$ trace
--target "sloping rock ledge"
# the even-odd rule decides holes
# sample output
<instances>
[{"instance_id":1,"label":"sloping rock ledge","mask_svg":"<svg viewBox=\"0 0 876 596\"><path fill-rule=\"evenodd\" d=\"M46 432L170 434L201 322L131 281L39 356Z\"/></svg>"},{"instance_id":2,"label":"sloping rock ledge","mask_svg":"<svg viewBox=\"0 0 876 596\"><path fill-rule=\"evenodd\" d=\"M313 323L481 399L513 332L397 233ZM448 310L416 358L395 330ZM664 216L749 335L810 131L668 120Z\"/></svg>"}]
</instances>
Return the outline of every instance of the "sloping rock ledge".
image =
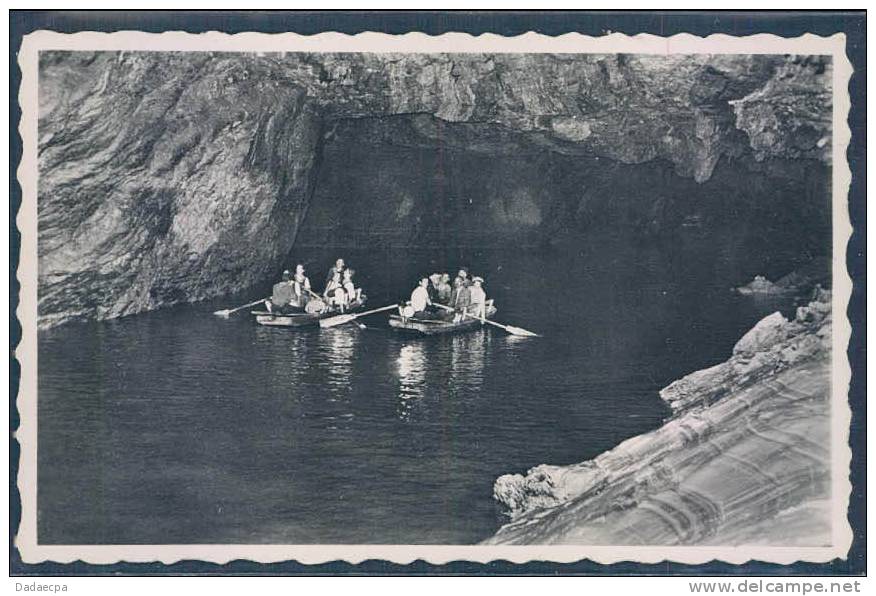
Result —
<instances>
[{"instance_id":1,"label":"sloping rock ledge","mask_svg":"<svg viewBox=\"0 0 876 596\"><path fill-rule=\"evenodd\" d=\"M831 317L830 292L818 289L810 305L799 308L793 321L777 312L763 319L737 343L728 362L683 377L661 391L661 397L671 405L674 415L662 428L630 439L590 461L570 466L539 465L523 475L504 475L495 482L494 497L509 509L512 520L486 542L498 544L682 545L824 545L830 542L829 506L830 484L829 424Z\"/></svg>"}]
</instances>

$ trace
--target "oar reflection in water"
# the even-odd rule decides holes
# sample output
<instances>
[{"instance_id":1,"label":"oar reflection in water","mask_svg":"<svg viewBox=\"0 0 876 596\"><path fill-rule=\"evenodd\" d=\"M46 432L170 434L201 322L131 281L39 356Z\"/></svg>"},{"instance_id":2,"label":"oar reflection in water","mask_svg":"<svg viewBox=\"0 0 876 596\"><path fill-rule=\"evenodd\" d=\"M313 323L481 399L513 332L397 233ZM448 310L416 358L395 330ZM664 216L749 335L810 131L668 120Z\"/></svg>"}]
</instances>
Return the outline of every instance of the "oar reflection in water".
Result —
<instances>
[{"instance_id":1,"label":"oar reflection in water","mask_svg":"<svg viewBox=\"0 0 876 596\"><path fill-rule=\"evenodd\" d=\"M410 419L411 410L416 401L423 397L427 371L427 357L422 343L418 342L402 346L397 360L399 379L399 403L398 416L400 420L406 421Z\"/></svg>"}]
</instances>

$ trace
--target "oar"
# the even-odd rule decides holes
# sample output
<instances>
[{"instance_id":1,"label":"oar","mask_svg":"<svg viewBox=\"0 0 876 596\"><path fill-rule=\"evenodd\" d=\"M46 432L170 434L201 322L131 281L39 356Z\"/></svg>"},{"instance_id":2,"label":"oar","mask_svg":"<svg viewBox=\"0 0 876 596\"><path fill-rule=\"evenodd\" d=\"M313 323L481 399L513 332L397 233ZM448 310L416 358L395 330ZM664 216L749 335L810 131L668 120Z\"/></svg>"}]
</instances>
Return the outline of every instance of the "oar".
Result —
<instances>
[{"instance_id":1,"label":"oar","mask_svg":"<svg viewBox=\"0 0 876 596\"><path fill-rule=\"evenodd\" d=\"M522 328L509 325L506 325L484 318L477 317L468 313L464 313L464 315L474 319L500 328L515 336L540 337L539 335L535 333ZM455 312L455 309L445 305L437 303L433 303L433 305L446 310Z\"/></svg>"},{"instance_id":2,"label":"oar","mask_svg":"<svg viewBox=\"0 0 876 596\"><path fill-rule=\"evenodd\" d=\"M383 307L354 314L342 314L319 320L320 327L325 328L337 326L355 320L356 318L396 308L398 307L398 304L394 304Z\"/></svg>"},{"instance_id":3,"label":"oar","mask_svg":"<svg viewBox=\"0 0 876 596\"><path fill-rule=\"evenodd\" d=\"M231 314L245 308L250 307L269 299L270 298L263 298L232 309L227 309L216 311L212 314L222 317L227 317Z\"/></svg>"}]
</instances>

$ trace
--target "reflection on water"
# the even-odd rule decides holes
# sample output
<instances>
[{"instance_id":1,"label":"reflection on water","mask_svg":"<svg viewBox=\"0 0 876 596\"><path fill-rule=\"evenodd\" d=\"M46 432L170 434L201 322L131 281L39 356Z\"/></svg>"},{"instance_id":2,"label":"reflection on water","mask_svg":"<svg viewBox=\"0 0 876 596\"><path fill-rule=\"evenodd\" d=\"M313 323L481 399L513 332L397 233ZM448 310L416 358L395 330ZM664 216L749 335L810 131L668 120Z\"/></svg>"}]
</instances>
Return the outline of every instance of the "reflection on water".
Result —
<instances>
[{"instance_id":1,"label":"reflection on water","mask_svg":"<svg viewBox=\"0 0 876 596\"><path fill-rule=\"evenodd\" d=\"M385 314L367 317L367 330L354 325L298 330L258 327L245 312L222 320L210 314L235 300L173 308L105 323L67 326L39 333L38 539L45 544L122 543L472 543L490 536L502 521L491 497L494 478L544 463L565 464L589 459L629 437L657 427L668 412L656 393L671 380L724 359L743 332L782 304L762 304L728 292L727 274L740 264L717 264L715 241L686 250L594 242L590 250L565 254L513 254L501 251L466 254L345 252L375 304L389 304L408 294L420 271L450 269L461 261L486 278L487 293L499 304L499 320L541 332L543 338L516 338L490 327L458 335L411 338L387 330ZM582 304L545 299L545 294L587 298ZM331 263L337 254L314 257L314 262ZM744 270L735 276L742 282L752 275Z\"/></svg>"},{"instance_id":2,"label":"reflection on water","mask_svg":"<svg viewBox=\"0 0 876 596\"><path fill-rule=\"evenodd\" d=\"M254 330L257 349L255 353L270 373L270 378L272 382L288 389L291 397L295 395L295 389L301 384L303 370L299 367L290 365L290 362L305 361L309 358L309 345L304 334L287 333L277 329L259 326Z\"/></svg>"},{"instance_id":3,"label":"reflection on water","mask_svg":"<svg viewBox=\"0 0 876 596\"><path fill-rule=\"evenodd\" d=\"M327 431L348 430L355 416L350 401L354 360L357 345L361 334L355 326L348 325L330 329L323 332L314 329L314 333L320 333L320 358L314 360L314 371L325 378L325 398L327 410L324 416L325 426Z\"/></svg>"},{"instance_id":4,"label":"reflection on water","mask_svg":"<svg viewBox=\"0 0 876 596\"><path fill-rule=\"evenodd\" d=\"M483 329L465 333L413 340L401 346L396 360L399 386L398 395L399 400L398 415L400 420L409 420L420 401L439 402L445 400L475 398L482 388L487 351L491 336L489 330ZM441 408L441 404L432 403L432 407Z\"/></svg>"},{"instance_id":5,"label":"reflection on water","mask_svg":"<svg viewBox=\"0 0 876 596\"><path fill-rule=\"evenodd\" d=\"M398 399L399 397L398 414L399 419L405 421L409 420L415 401L423 396L427 370L427 360L423 342L415 341L401 347L397 361L399 384Z\"/></svg>"},{"instance_id":6,"label":"reflection on water","mask_svg":"<svg viewBox=\"0 0 876 596\"><path fill-rule=\"evenodd\" d=\"M452 336L449 378L449 388L455 394L463 394L467 392L475 392L479 391L483 382L483 376L486 352L490 334L485 328L469 333Z\"/></svg>"},{"instance_id":7,"label":"reflection on water","mask_svg":"<svg viewBox=\"0 0 876 596\"><path fill-rule=\"evenodd\" d=\"M349 325L344 327L336 328L323 332L325 337L321 339L322 346L321 350L324 360L320 359L321 366L325 371L327 383L332 389L331 394L337 398L341 398L349 394L353 369L353 359L358 341L361 334L357 328Z\"/></svg>"}]
</instances>

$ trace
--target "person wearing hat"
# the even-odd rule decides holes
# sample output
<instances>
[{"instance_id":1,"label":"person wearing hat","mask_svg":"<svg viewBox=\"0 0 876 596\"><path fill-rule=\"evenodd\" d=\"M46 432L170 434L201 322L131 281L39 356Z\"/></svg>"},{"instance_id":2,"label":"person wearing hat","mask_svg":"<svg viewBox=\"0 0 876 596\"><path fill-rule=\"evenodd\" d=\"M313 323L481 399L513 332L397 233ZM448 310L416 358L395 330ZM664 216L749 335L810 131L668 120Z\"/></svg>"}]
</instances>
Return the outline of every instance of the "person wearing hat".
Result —
<instances>
[{"instance_id":1,"label":"person wearing hat","mask_svg":"<svg viewBox=\"0 0 876 596\"><path fill-rule=\"evenodd\" d=\"M266 304L269 311L282 313L287 311L292 303L294 295L293 288L290 282L292 276L290 271L286 270L282 273L281 281L274 285L272 291L272 295L270 299Z\"/></svg>"},{"instance_id":2,"label":"person wearing hat","mask_svg":"<svg viewBox=\"0 0 876 596\"><path fill-rule=\"evenodd\" d=\"M483 278L476 276L472 278L472 286L469 290L469 297L470 305L468 309L469 314L478 318L483 322L486 312L486 295L482 285L484 282Z\"/></svg>"},{"instance_id":3,"label":"person wearing hat","mask_svg":"<svg viewBox=\"0 0 876 596\"><path fill-rule=\"evenodd\" d=\"M291 282L294 294L294 304L300 308L306 307L311 295L311 286L309 278L305 274L305 270L304 265L300 263L296 265L296 270Z\"/></svg>"}]
</instances>

